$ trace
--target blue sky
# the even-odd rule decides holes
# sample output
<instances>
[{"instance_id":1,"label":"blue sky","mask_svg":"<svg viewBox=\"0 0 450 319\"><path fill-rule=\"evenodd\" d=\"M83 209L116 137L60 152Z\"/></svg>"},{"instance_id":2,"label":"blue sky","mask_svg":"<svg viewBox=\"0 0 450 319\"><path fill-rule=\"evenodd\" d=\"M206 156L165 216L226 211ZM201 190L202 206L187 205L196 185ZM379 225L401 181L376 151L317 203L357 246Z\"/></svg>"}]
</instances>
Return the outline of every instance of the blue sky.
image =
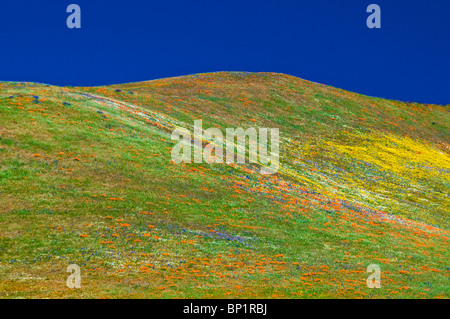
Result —
<instances>
[{"instance_id":1,"label":"blue sky","mask_svg":"<svg viewBox=\"0 0 450 319\"><path fill-rule=\"evenodd\" d=\"M173 76L216 71L265 71L286 73L317 82L368 95L401 100L428 103L450 104L450 1L446 0L344 0L272 1L234 0L220 1L212 0L156 1L78 0L39 1L23 0L19 1L1 1L0 10L0 80L30 81L61 85L99 85L140 81ZM80 5L82 29L68 29L66 8L71 2ZM368 29L366 8L371 2L381 6L381 29Z\"/></svg>"}]
</instances>

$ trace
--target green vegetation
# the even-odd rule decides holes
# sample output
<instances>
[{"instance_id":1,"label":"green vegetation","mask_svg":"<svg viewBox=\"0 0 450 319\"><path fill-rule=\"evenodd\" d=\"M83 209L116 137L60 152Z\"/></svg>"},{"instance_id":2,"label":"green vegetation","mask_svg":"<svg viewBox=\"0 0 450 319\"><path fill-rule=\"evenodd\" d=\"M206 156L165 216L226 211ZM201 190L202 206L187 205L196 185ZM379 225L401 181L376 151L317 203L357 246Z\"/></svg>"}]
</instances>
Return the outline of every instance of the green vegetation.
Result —
<instances>
[{"instance_id":1,"label":"green vegetation","mask_svg":"<svg viewBox=\"0 0 450 319\"><path fill-rule=\"evenodd\" d=\"M0 82L0 298L402 298L446 298L450 297L449 214L450 163L449 148L449 106L427 105L372 98L280 74L222 72L103 87L59 87L32 83ZM256 165L198 164L175 164L171 162L172 130L178 126L192 129L194 119L203 119L203 127L277 127L280 131L280 170L275 175L260 175ZM77 263L82 270L82 289L67 289L67 265ZM368 289L366 267L377 263L381 268L381 289Z\"/></svg>"}]
</instances>

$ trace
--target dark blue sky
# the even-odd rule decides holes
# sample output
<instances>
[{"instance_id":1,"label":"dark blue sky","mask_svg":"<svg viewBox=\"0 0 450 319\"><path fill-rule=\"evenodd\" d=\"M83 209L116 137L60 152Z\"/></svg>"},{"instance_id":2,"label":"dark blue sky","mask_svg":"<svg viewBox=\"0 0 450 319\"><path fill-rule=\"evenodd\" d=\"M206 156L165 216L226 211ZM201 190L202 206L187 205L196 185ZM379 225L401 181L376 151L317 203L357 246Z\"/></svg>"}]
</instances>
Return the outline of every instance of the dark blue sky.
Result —
<instances>
[{"instance_id":1,"label":"dark blue sky","mask_svg":"<svg viewBox=\"0 0 450 319\"><path fill-rule=\"evenodd\" d=\"M369 95L408 101L445 104L450 104L450 0L307 0L279 1L251 0L186 0L180 1L96 0L46 1L22 0L18 1L2 1L0 5L0 80L31 81L61 85L98 85L130 82L213 71L266 71L286 73L310 80ZM368 29L366 7L372 3L381 5L382 29ZM81 29L68 29L66 8L71 2L81 6Z\"/></svg>"}]
</instances>

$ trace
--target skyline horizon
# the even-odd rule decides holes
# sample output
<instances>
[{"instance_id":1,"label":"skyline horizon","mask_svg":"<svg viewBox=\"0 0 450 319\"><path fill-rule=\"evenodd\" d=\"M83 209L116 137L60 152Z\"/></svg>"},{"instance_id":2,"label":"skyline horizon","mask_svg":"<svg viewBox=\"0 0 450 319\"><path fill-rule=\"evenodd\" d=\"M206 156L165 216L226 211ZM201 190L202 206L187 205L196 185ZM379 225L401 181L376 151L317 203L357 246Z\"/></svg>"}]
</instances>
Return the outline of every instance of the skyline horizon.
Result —
<instances>
[{"instance_id":1,"label":"skyline horizon","mask_svg":"<svg viewBox=\"0 0 450 319\"><path fill-rule=\"evenodd\" d=\"M161 80L175 78L179 78L203 74L226 73L265 73L285 75L290 76L306 81L317 84L326 86L345 91L373 98L396 101L406 103L415 103L425 105L450 106L450 102L445 104L428 102L422 102L410 100L405 100L373 95L363 93L350 89L340 87L330 84L310 80L306 78L299 76L287 73L268 71L235 71L237 70L230 71L223 70L217 71L201 72L186 74L162 77L144 80L133 81L127 82L117 82L104 84L94 85L64 85L42 82L33 81L13 80L0 80L0 83L4 82L5 83L9 82L18 83L31 83L54 86L57 87L101 87L141 83Z\"/></svg>"}]
</instances>

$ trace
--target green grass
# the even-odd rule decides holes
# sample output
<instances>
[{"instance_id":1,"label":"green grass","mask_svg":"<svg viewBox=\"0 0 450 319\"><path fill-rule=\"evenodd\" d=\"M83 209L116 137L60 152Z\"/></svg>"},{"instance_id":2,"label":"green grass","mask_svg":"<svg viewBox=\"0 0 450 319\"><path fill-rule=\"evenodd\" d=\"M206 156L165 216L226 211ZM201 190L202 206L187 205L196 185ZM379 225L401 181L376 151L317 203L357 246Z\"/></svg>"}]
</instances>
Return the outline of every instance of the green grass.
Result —
<instances>
[{"instance_id":1,"label":"green grass","mask_svg":"<svg viewBox=\"0 0 450 319\"><path fill-rule=\"evenodd\" d=\"M402 102L369 97L279 74L221 72L103 87L59 87L28 83L0 82L0 298L375 298L449 298L449 206L450 164L448 136L449 107ZM212 127L276 127L280 129L280 170L274 175L260 175L255 166L216 164L171 164L171 132L177 125L191 130L195 119L203 119L203 128ZM72 262L82 267L82 289L68 289L66 268ZM377 263L382 271L381 289L368 289L366 267Z\"/></svg>"}]
</instances>

